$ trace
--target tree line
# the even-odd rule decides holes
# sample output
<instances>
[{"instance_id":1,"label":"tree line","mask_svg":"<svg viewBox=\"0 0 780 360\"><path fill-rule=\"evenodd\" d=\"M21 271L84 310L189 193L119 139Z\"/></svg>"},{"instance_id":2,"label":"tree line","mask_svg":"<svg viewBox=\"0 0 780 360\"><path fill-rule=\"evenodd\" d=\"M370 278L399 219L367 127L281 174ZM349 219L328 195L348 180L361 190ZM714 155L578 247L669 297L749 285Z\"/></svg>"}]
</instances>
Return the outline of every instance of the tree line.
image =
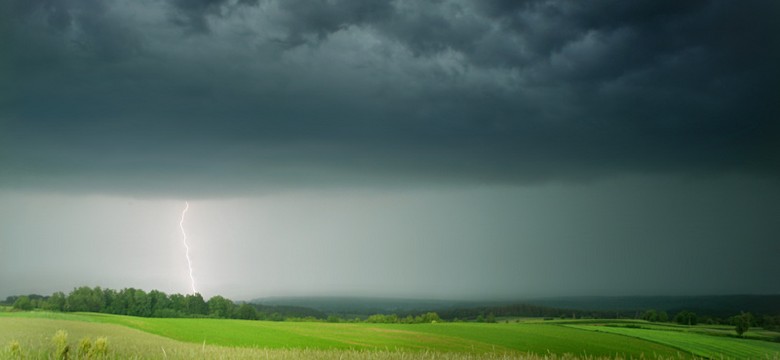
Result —
<instances>
[{"instance_id":1,"label":"tree line","mask_svg":"<svg viewBox=\"0 0 780 360\"><path fill-rule=\"evenodd\" d=\"M496 322L498 317L587 318L600 319L623 318L641 319L653 322L675 322L682 325L711 324L731 324L740 335L750 327L761 327L771 330L780 330L780 315L757 315L742 312L729 317L716 317L697 314L691 311L681 310L669 315L666 311L651 309L641 312L584 311L553 308L524 304L515 304L503 306L447 309L436 312L423 312L400 314L377 314L347 319L334 314L329 315L314 309L298 306L266 305L234 301L218 295L206 300L199 294L169 294L156 290L146 292L142 289L128 288L117 290L107 288L82 286L74 289L69 293L56 292L49 296L35 295L9 296L1 303L19 310L38 309L65 312L91 312L144 317L174 318L181 317L201 317L254 320L289 321L363 322L376 323L426 323L448 321Z\"/></svg>"},{"instance_id":2,"label":"tree line","mask_svg":"<svg viewBox=\"0 0 780 360\"><path fill-rule=\"evenodd\" d=\"M63 312L90 312L145 317L174 318L183 317L202 317L259 320L275 320L279 321L294 317L324 319L325 314L312 309L286 306L268 306L246 303L238 303L218 295L206 301L201 294L170 294L157 290L145 291L141 289L127 288L119 290L97 287L92 288L84 286L73 289L70 293L56 292L49 296L36 295L8 296L4 303L18 310L29 310L38 309Z\"/></svg>"},{"instance_id":3,"label":"tree line","mask_svg":"<svg viewBox=\"0 0 780 360\"><path fill-rule=\"evenodd\" d=\"M62 312L90 312L143 317L171 318L192 317L256 320L283 321L367 322L372 323L428 323L442 321L437 313L429 312L414 316L400 317L396 315L377 314L362 318L345 319L333 314L329 316L322 312L311 308L297 306L267 305L233 301L222 296L214 296L206 301L201 294L170 294L157 290L145 291L141 289L129 288L117 290L107 288L82 286L74 289L69 293L56 292L49 296L36 295L8 296L4 302L0 302L17 310L28 311L37 309Z\"/></svg>"},{"instance_id":4,"label":"tree line","mask_svg":"<svg viewBox=\"0 0 780 360\"><path fill-rule=\"evenodd\" d=\"M702 323L708 324L731 325L735 327L735 331L740 337L751 327L761 327L768 330L780 330L780 316L765 315L761 316L755 316L749 312L743 312L726 318L722 318L707 316L700 316L693 312L685 310L677 312L671 320L666 311L662 311L651 309L646 311L642 315L642 319L653 322L665 322L672 321L678 324L685 325L696 325Z\"/></svg>"}]
</instances>

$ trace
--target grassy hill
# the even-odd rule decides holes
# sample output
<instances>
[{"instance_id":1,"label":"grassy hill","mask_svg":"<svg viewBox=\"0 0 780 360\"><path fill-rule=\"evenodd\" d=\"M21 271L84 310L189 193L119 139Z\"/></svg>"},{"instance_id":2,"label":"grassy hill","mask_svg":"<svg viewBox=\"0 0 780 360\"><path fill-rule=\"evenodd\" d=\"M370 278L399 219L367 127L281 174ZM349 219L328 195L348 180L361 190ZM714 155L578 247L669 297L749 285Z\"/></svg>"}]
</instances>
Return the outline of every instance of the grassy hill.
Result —
<instances>
[{"instance_id":1,"label":"grassy hill","mask_svg":"<svg viewBox=\"0 0 780 360\"><path fill-rule=\"evenodd\" d=\"M264 357L267 350L276 357L291 358L303 351L316 352L317 357L330 357L334 352L346 356L373 354L393 357L402 354L418 359L437 354L460 358L506 355L518 356L559 354L656 358L676 358L681 355L714 356L713 354L742 358L746 355L774 359L780 358L780 343L660 330L611 327L585 323L559 322L530 322L490 324L476 323L389 324L245 321L217 319L158 319L87 313L20 312L16 313L0 313L0 342L4 347L12 340L18 340L24 348L44 352L48 350L50 336L60 329L68 331L74 344L82 337L106 336L117 354L132 354L147 358L163 358L179 354L211 354L223 358L243 358Z\"/></svg>"}]
</instances>

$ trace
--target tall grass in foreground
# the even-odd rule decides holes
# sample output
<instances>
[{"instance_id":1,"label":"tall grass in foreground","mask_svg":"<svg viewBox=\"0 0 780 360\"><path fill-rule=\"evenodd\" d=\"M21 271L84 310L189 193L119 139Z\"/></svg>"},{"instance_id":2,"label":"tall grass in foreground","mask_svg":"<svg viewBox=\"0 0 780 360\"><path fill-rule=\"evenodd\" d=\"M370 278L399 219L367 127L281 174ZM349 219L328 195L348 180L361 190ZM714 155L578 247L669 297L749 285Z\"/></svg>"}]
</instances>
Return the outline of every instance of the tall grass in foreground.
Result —
<instances>
[{"instance_id":1,"label":"tall grass in foreground","mask_svg":"<svg viewBox=\"0 0 780 360\"><path fill-rule=\"evenodd\" d=\"M141 349L133 353L113 353L98 357L89 357L73 356L65 359L236 359L289 359L356 360L360 359L375 360L474 360L482 359L491 360L605 360L624 360L632 359L621 356L608 357L568 354L559 355L553 354L542 355L534 354L500 353L471 354L463 353L446 353L430 351L417 352L382 350L331 350L309 349L261 349L231 348L212 346L205 346L200 348L184 349L180 348L172 349ZM14 352L6 348L0 354L0 359L57 359L57 353L47 350L37 350ZM646 357L640 359L657 360L676 360L686 358L681 353L680 357ZM780 360L777 356L766 360Z\"/></svg>"},{"instance_id":2,"label":"tall grass in foreground","mask_svg":"<svg viewBox=\"0 0 780 360\"><path fill-rule=\"evenodd\" d=\"M381 350L268 349L220 347L208 345L182 344L178 346L142 347L119 347L118 351L109 349L106 337L97 338L94 343L88 338L82 338L77 344L77 351L71 351L71 344L65 331L59 329L51 339L51 346L47 348L26 348L16 340L10 341L0 352L0 359L56 359L60 360L79 359L227 359L308 359L341 360L361 359L376 360L473 360L481 359L492 360L602 360L610 359L621 360L630 358L618 355L611 357L570 354L540 354L503 353L497 352L477 354L428 351L414 352L409 351ZM638 359L659 360L676 360L690 358L679 353L678 357L641 357ZM773 357L766 356L765 360L780 360L777 356Z\"/></svg>"}]
</instances>

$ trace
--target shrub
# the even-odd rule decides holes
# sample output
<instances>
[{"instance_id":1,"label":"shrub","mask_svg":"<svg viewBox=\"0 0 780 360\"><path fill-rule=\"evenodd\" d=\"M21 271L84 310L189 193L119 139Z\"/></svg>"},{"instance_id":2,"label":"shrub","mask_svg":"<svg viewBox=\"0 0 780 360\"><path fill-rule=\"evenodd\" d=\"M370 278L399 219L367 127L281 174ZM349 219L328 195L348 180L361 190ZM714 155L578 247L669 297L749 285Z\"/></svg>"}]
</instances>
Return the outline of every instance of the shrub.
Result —
<instances>
[{"instance_id":1,"label":"shrub","mask_svg":"<svg viewBox=\"0 0 780 360\"><path fill-rule=\"evenodd\" d=\"M439 316L436 312L429 312L422 315L420 321L422 323L432 323L441 322L441 318Z\"/></svg>"},{"instance_id":2,"label":"shrub","mask_svg":"<svg viewBox=\"0 0 780 360\"><path fill-rule=\"evenodd\" d=\"M58 330L52 339L52 341L55 346L55 359L62 360L67 360L69 355L70 347L67 341L68 333L64 330Z\"/></svg>"},{"instance_id":3,"label":"shrub","mask_svg":"<svg viewBox=\"0 0 780 360\"><path fill-rule=\"evenodd\" d=\"M108 342L106 337L98 337L95 341L90 353L92 358L104 358L108 356Z\"/></svg>"},{"instance_id":4,"label":"shrub","mask_svg":"<svg viewBox=\"0 0 780 360\"><path fill-rule=\"evenodd\" d=\"M21 359L22 357L21 345L20 344L17 340L12 340L8 345L8 350L11 356L11 358L16 359Z\"/></svg>"},{"instance_id":5,"label":"shrub","mask_svg":"<svg viewBox=\"0 0 780 360\"><path fill-rule=\"evenodd\" d=\"M79 341L77 353L79 358L87 358L89 357L92 345L91 341L89 337L84 337L86 338L83 338Z\"/></svg>"},{"instance_id":6,"label":"shrub","mask_svg":"<svg viewBox=\"0 0 780 360\"><path fill-rule=\"evenodd\" d=\"M496 318L495 316L492 312L488 314L485 320L485 322L490 323L496 323Z\"/></svg>"}]
</instances>

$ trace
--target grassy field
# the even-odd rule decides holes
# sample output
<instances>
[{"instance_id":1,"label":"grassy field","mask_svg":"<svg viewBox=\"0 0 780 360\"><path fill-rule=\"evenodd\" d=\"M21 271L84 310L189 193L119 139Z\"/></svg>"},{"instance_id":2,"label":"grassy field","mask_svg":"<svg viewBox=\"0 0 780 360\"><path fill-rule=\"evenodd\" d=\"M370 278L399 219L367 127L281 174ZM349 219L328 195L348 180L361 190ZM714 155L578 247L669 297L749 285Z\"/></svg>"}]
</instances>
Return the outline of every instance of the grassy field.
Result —
<instances>
[{"instance_id":1,"label":"grassy field","mask_svg":"<svg viewBox=\"0 0 780 360\"><path fill-rule=\"evenodd\" d=\"M766 357L775 358L780 357L780 343L775 343L751 339L742 339L720 336L713 336L695 332L679 331L670 331L659 329L621 327L597 325L565 325L570 327L598 332L623 335L667 345L685 350L697 356L709 358L718 358L722 356L741 359L753 358L753 359Z\"/></svg>"},{"instance_id":2,"label":"grassy field","mask_svg":"<svg viewBox=\"0 0 780 360\"><path fill-rule=\"evenodd\" d=\"M716 357L780 359L780 343L730 338L694 333L601 326L585 323L526 323L490 324L475 323L391 324L277 322L205 319L156 319L85 313L74 314L38 312L0 313L0 340L5 356L9 355L6 344L15 339L34 358L46 358L46 352L51 350L51 337L59 329L66 330L74 345L83 337L106 336L116 357L163 358L365 358L387 359L438 358L466 359L475 358L531 358L553 355L559 357L568 354L580 357L675 358L697 356Z\"/></svg>"},{"instance_id":3,"label":"grassy field","mask_svg":"<svg viewBox=\"0 0 780 360\"><path fill-rule=\"evenodd\" d=\"M625 327L669 331L686 332L717 336L734 337L738 337L734 330L734 326L728 325L718 325L702 324L691 326L672 323L654 323L641 320L625 319L619 320L611 320L607 322L603 320L556 320L545 323L568 324L583 325L587 324L600 325L605 325L613 327ZM768 341L773 342L780 342L780 332L766 330L759 328L752 328L743 334L742 338ZM539 320L534 321L539 322Z\"/></svg>"}]
</instances>

